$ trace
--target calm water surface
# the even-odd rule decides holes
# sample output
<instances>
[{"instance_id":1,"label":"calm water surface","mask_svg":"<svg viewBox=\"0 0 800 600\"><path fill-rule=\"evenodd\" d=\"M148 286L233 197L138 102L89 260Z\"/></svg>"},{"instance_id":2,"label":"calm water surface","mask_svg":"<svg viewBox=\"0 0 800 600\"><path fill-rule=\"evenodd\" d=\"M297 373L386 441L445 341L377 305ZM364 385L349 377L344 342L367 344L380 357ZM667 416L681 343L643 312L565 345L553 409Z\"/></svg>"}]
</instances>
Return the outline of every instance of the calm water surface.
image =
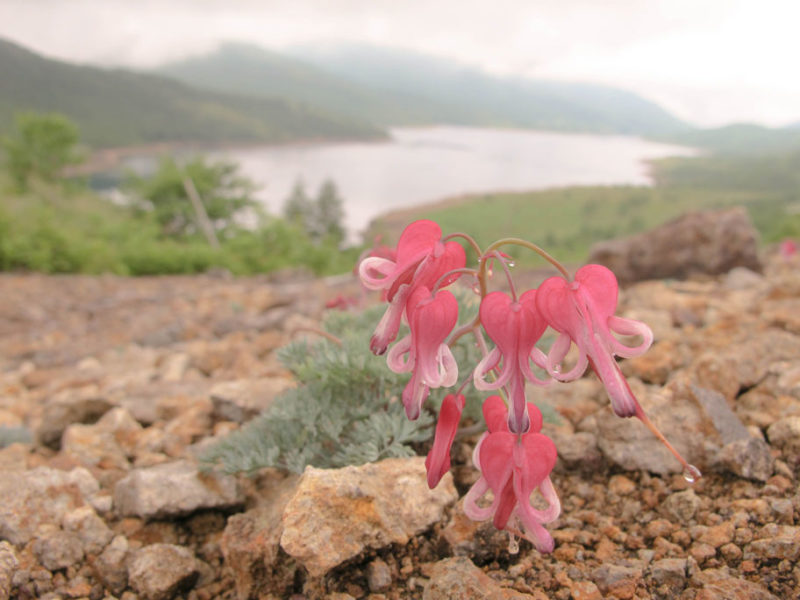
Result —
<instances>
[{"instance_id":1,"label":"calm water surface","mask_svg":"<svg viewBox=\"0 0 800 600\"><path fill-rule=\"evenodd\" d=\"M398 208L405 208L457 195L502 190L526 190L569 185L614 184L651 184L645 161L652 158L692 154L691 149L645 141L635 137L573 134L444 126L422 128L396 128L391 131L392 139L385 143L365 143L361 142L236 149L217 154L239 162L242 173L261 186L258 196L272 213L279 214L296 181L303 180L308 195L315 196L322 182L329 177L335 182L345 203L346 225L352 233L362 231L376 215Z\"/></svg>"}]
</instances>

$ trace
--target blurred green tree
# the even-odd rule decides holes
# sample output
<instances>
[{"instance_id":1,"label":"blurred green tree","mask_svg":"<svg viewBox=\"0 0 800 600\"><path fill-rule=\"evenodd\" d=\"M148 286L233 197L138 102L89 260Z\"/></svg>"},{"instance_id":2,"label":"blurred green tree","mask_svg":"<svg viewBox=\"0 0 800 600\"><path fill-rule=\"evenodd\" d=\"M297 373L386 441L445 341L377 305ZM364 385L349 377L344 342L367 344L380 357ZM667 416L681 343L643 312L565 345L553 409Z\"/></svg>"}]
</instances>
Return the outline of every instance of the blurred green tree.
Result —
<instances>
[{"instance_id":1,"label":"blurred green tree","mask_svg":"<svg viewBox=\"0 0 800 600\"><path fill-rule=\"evenodd\" d=\"M291 193L283 205L283 217L290 223L298 227L304 231L308 232L310 224L312 220L313 209L313 205L305 190L305 185L302 179L298 179L295 183Z\"/></svg>"},{"instance_id":2,"label":"blurred green tree","mask_svg":"<svg viewBox=\"0 0 800 600\"><path fill-rule=\"evenodd\" d=\"M15 115L15 130L12 135L3 137L1 141L5 154L5 166L15 185L22 191L27 189L32 178L38 178L50 182L55 181L61 177L65 168L82 162L84 158L78 147L79 135L77 126L65 116L55 113L44 114L32 112L26 112Z\"/></svg>"},{"instance_id":3,"label":"blurred green tree","mask_svg":"<svg viewBox=\"0 0 800 600\"><path fill-rule=\"evenodd\" d=\"M203 157L196 157L181 165L172 157L163 157L157 170L150 178L130 173L122 186L132 195L133 208L138 213L152 213L160 226L164 235L175 237L203 234L213 239L219 234L224 236L238 229L247 220L258 219L261 215L259 205L253 196L256 187L253 182L238 173L238 165L227 161L210 162Z\"/></svg>"},{"instance_id":4,"label":"blurred green tree","mask_svg":"<svg viewBox=\"0 0 800 600\"><path fill-rule=\"evenodd\" d=\"M344 214L343 201L334 182L328 178L321 187L317 197L313 213L314 221L311 233L313 239L322 240L329 240L337 244L343 241L345 233L343 225Z\"/></svg>"},{"instance_id":5,"label":"blurred green tree","mask_svg":"<svg viewBox=\"0 0 800 600\"><path fill-rule=\"evenodd\" d=\"M345 232L343 224L344 214L343 201L334 182L327 178L321 186L315 199L311 199L307 194L302 179L296 182L290 195L285 202L283 208L283 215L287 221L304 231L309 238L316 243L327 242L338 245L344 240Z\"/></svg>"}]
</instances>

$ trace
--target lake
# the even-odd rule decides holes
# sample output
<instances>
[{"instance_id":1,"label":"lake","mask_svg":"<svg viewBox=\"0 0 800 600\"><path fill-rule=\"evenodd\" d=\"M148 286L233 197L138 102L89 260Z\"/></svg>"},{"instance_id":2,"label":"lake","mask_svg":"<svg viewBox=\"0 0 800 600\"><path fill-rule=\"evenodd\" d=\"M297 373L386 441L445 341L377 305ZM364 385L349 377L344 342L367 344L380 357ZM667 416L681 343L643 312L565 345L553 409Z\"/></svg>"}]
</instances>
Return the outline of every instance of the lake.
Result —
<instances>
[{"instance_id":1,"label":"lake","mask_svg":"<svg viewBox=\"0 0 800 600\"><path fill-rule=\"evenodd\" d=\"M577 134L446 126L421 128L393 128L390 141L379 143L353 142L275 146L227 150L213 155L233 160L241 165L241 172L261 186L257 195L273 214L279 214L296 181L303 180L308 196L314 197L325 178L334 181L345 203L346 225L352 234L362 231L374 217L394 209L423 204L458 195L495 191L527 190L572 185L651 184L645 160L694 153L693 149L651 142L628 136Z\"/></svg>"}]
</instances>

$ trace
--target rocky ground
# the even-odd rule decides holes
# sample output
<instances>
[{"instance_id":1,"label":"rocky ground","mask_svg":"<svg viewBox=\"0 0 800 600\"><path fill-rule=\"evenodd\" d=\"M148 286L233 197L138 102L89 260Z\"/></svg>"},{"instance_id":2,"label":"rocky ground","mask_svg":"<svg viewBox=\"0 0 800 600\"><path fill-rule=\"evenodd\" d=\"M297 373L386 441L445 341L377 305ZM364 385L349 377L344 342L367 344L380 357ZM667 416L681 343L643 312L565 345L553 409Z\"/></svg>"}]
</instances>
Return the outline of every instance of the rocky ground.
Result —
<instances>
[{"instance_id":1,"label":"rocky ground","mask_svg":"<svg viewBox=\"0 0 800 600\"><path fill-rule=\"evenodd\" d=\"M623 365L645 409L679 449L705 474L690 486L671 457L637 421L615 418L595 377L535 394L558 410L562 422L546 426L561 454L553 479L564 505L561 517L549 527L557 543L554 553L543 557L524 541L517 547L489 524L472 524L462 513L459 499L476 477L468 460L475 437L456 441L453 470L433 492L426 489L423 458L399 459L337 470L308 469L301 478L267 470L249 478L204 472L195 461L198 450L258 413L293 382L275 359L275 350L321 318L326 300L351 289L352 283L295 279L188 277L153 278L0 276L0 432L9 437L32 431L32 441L0 442L0 598L267 598L392 599L547 598L583 600L606 598L759 599L800 597L800 578L800 264L773 259L761 275L742 268L715 278L637 283L623 291L622 313L650 323L657 341L647 354Z\"/></svg>"}]
</instances>

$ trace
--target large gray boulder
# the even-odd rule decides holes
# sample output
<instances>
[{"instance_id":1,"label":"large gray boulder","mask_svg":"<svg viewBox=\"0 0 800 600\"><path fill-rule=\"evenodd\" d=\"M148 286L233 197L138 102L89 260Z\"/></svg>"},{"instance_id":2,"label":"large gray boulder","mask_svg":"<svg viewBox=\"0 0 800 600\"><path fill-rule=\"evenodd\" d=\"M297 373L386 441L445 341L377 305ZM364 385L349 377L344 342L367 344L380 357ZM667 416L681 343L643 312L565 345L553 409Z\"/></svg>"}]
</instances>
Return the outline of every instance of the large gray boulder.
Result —
<instances>
[{"instance_id":1,"label":"large gray boulder","mask_svg":"<svg viewBox=\"0 0 800 600\"><path fill-rule=\"evenodd\" d=\"M670 278L683 279L695 274L708 274L713 275L725 273L736 267L745 267L754 271L760 271L762 266L757 253L758 234L744 209L739 207L723 210L688 213L652 230L629 237L601 242L592 246L588 262L602 264L610 268L621 283L629 283L642 280Z\"/></svg>"}]
</instances>

